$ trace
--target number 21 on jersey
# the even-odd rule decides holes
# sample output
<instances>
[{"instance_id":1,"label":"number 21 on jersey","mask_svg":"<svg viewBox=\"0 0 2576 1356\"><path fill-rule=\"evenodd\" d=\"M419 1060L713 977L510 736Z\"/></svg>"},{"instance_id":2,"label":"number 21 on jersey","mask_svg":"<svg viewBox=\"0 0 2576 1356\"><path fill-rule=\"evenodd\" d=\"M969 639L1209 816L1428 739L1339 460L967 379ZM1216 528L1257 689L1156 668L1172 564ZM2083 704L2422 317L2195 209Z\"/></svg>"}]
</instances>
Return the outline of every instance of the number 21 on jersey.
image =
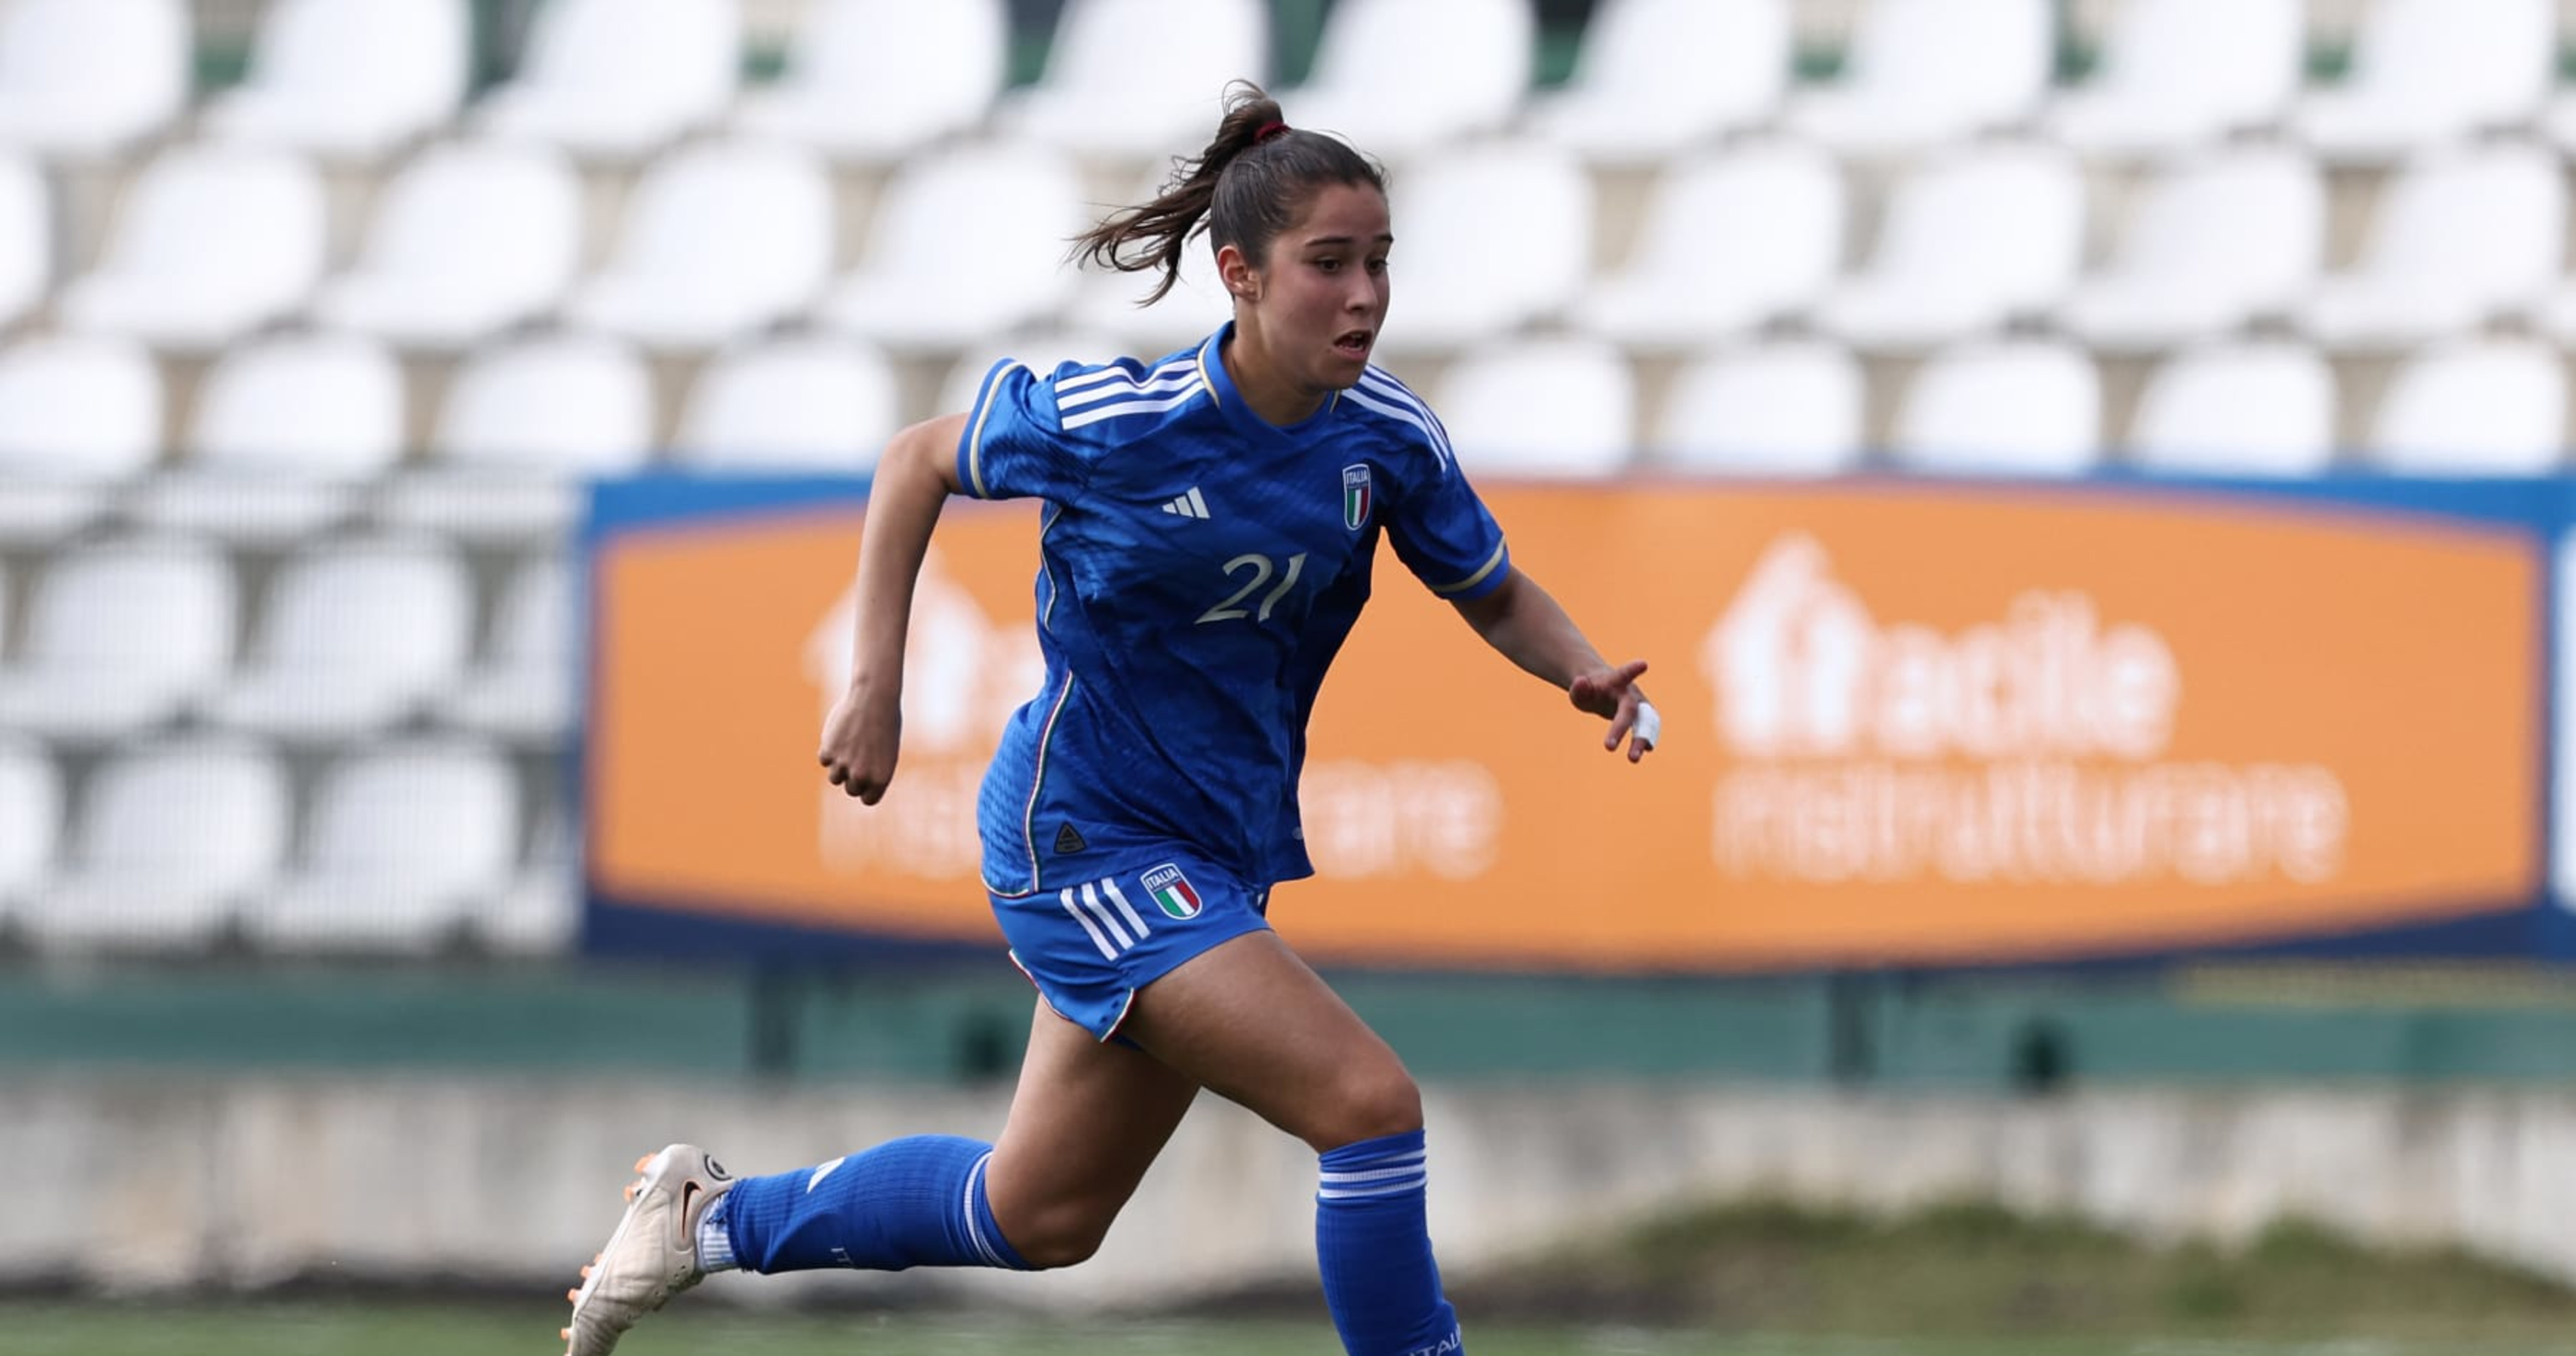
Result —
<instances>
[{"instance_id":1,"label":"number 21 on jersey","mask_svg":"<svg viewBox=\"0 0 2576 1356\"><path fill-rule=\"evenodd\" d=\"M1300 552L1286 558L1283 569L1270 557L1256 552L1239 555L1224 563L1223 570L1230 580L1243 571L1250 577L1228 597L1199 616L1195 623L1204 624L1249 617L1265 622L1269 619L1274 607L1296 583L1308 555ZM1241 605L1271 582L1274 573L1280 577L1261 597L1256 612Z\"/></svg>"}]
</instances>

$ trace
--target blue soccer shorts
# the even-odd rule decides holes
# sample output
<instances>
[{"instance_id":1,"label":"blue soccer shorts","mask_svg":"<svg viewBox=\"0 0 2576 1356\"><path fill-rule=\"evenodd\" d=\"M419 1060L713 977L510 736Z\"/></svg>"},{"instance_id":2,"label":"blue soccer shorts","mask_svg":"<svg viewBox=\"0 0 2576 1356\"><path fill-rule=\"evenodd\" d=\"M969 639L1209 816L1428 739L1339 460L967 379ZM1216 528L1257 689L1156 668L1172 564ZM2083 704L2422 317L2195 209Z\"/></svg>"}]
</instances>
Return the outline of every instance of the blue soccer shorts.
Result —
<instances>
[{"instance_id":1,"label":"blue soccer shorts","mask_svg":"<svg viewBox=\"0 0 2576 1356\"><path fill-rule=\"evenodd\" d=\"M1114 1038L1139 990L1194 957L1236 937L1266 929L1267 886L1257 888L1184 848L1164 847L1102 853L1100 869L1075 877L1071 869L1035 894L989 897L1013 959L1054 1011L1104 1042Z\"/></svg>"}]
</instances>

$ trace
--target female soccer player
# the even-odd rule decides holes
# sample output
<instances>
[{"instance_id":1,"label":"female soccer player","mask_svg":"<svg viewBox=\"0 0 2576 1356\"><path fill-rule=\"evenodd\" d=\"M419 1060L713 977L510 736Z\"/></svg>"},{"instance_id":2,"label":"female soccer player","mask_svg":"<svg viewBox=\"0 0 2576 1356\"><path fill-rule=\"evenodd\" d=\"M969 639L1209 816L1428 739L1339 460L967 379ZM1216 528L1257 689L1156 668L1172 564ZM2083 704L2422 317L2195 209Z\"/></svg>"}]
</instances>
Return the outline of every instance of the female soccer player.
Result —
<instances>
[{"instance_id":1,"label":"female soccer player","mask_svg":"<svg viewBox=\"0 0 2576 1356\"><path fill-rule=\"evenodd\" d=\"M1323 676L1368 596L1378 539L1498 651L1609 723L1604 746L1638 760L1657 742L1658 718L1635 685L1644 662L1609 666L1540 585L1518 570L1427 406L1368 360L1389 305L1390 216L1379 171L1339 139L1284 126L1278 105L1256 88L1237 87L1214 139L1156 201L1112 215L1079 242L1089 257L1127 271L1160 269L1164 294L1203 219L1235 317L1204 342L1154 364L1064 365L1046 376L1006 360L989 371L971 408L895 436L875 471L860 555L854 677L821 735L829 781L873 805L894 777L909 607L934 524L948 496L1043 499L1037 623L1048 681L1010 722L980 793L984 881L1013 957L1041 994L1016 1094L998 1142L914 1136L796 1172L734 1180L700 1148L676 1143L639 1162L627 1213L573 1298L571 1356L604 1354L641 1315L715 1270L1065 1267L1089 1258L1202 1087L1250 1108L1321 1155L1316 1231L1325 1299L1352 1356L1448 1356L1464 1349L1426 1237L1424 1116L1416 1085L1398 1058L1269 927L1264 912L1272 884L1309 875L1296 798L1306 721Z\"/></svg>"}]
</instances>

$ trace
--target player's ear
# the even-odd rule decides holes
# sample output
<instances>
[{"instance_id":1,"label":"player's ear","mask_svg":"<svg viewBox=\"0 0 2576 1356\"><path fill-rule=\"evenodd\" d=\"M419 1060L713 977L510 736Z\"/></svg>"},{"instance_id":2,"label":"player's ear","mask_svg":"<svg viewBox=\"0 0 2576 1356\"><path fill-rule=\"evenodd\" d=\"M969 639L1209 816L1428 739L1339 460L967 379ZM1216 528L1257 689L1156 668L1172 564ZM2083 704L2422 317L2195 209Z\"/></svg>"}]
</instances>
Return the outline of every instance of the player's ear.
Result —
<instances>
[{"instance_id":1,"label":"player's ear","mask_svg":"<svg viewBox=\"0 0 2576 1356\"><path fill-rule=\"evenodd\" d=\"M1247 302L1258 302L1260 295L1260 280L1258 272L1237 245L1229 243L1220 247L1217 254L1217 266L1221 282L1231 296Z\"/></svg>"}]
</instances>

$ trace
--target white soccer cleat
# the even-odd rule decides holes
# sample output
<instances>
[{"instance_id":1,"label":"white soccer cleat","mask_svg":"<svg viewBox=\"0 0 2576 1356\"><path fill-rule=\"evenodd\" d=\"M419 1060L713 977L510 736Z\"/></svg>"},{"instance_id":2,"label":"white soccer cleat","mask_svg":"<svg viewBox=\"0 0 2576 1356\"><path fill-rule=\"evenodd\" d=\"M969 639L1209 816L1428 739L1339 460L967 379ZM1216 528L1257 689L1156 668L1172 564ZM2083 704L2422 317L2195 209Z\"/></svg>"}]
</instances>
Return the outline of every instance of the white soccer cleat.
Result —
<instances>
[{"instance_id":1,"label":"white soccer cleat","mask_svg":"<svg viewBox=\"0 0 2576 1356\"><path fill-rule=\"evenodd\" d=\"M567 1293L573 1307L572 1321L560 1334L568 1343L567 1356L607 1356L623 1334L645 1314L661 1308L670 1297L697 1284L705 1274L698 1262L695 1246L696 1227L708 1208L737 1183L715 1159L698 1146L676 1143L638 1160L634 1169L643 1175L625 1189L629 1207L600 1253L582 1270L583 1284Z\"/></svg>"}]
</instances>

